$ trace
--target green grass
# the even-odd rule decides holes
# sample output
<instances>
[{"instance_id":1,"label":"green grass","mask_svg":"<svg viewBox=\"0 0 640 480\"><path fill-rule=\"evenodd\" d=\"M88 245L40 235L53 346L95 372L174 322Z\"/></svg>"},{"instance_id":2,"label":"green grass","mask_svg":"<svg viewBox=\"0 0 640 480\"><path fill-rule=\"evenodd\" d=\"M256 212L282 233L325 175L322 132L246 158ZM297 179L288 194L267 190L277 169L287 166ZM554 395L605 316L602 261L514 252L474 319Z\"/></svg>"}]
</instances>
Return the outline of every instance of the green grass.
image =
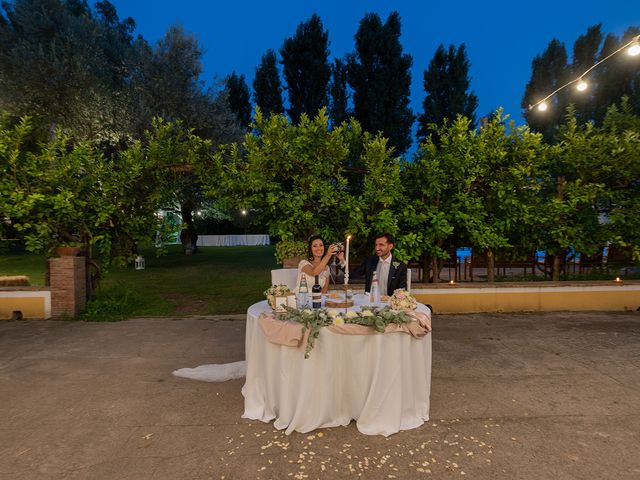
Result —
<instances>
[{"instance_id":1,"label":"green grass","mask_svg":"<svg viewBox=\"0 0 640 480\"><path fill-rule=\"evenodd\" d=\"M156 258L154 250L142 250L146 263L145 270L137 271L131 266L124 269L114 269L107 273L82 318L89 320L116 320L137 316L171 316L201 314L243 313L251 304L264 299L262 292L270 286L270 270L278 267L275 262L274 247L202 247L197 254L185 257L179 246L170 247L168 255ZM4 275L28 274L32 284L42 285L44 281L44 257L25 254L3 254L0 258L0 273Z\"/></svg>"},{"instance_id":2,"label":"green grass","mask_svg":"<svg viewBox=\"0 0 640 480\"><path fill-rule=\"evenodd\" d=\"M38 286L43 286L45 283L44 278L45 260L43 255L36 255L28 253L0 253L0 275L14 276L15 275L28 275L31 285Z\"/></svg>"}]
</instances>

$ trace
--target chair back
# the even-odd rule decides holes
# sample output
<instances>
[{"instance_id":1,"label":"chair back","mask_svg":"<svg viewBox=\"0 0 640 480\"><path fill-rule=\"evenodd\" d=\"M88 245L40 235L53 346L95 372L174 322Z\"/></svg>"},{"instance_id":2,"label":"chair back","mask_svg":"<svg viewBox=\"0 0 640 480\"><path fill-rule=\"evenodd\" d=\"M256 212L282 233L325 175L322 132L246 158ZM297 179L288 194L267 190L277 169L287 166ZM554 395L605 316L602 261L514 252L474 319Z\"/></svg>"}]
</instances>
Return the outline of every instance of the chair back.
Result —
<instances>
[{"instance_id":1,"label":"chair back","mask_svg":"<svg viewBox=\"0 0 640 480\"><path fill-rule=\"evenodd\" d=\"M297 285L296 285L298 270L291 268L285 269L279 269L271 270L271 284L274 285L282 284L287 286L291 291L294 291Z\"/></svg>"}]
</instances>

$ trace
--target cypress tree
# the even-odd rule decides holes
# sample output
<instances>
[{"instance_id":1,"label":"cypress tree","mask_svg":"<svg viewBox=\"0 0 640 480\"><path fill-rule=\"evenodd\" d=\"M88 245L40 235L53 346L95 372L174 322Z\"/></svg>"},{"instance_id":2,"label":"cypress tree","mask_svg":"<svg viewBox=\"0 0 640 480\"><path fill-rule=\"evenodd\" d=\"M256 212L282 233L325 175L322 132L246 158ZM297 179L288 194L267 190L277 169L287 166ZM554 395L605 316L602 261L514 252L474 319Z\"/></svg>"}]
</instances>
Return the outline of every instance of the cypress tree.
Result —
<instances>
[{"instance_id":1,"label":"cypress tree","mask_svg":"<svg viewBox=\"0 0 640 480\"><path fill-rule=\"evenodd\" d=\"M278 70L276 53L270 48L262 57L260 64L256 69L253 83L254 97L254 102L261 110L266 115L284 113L284 109L282 97L282 88Z\"/></svg>"},{"instance_id":2,"label":"cypress tree","mask_svg":"<svg viewBox=\"0 0 640 480\"><path fill-rule=\"evenodd\" d=\"M246 128L249 126L251 119L251 111L250 96L244 75L239 76L234 72L227 77L225 89L230 110L234 113L241 127Z\"/></svg>"},{"instance_id":3,"label":"cypress tree","mask_svg":"<svg viewBox=\"0 0 640 480\"><path fill-rule=\"evenodd\" d=\"M474 92L469 92L470 84L469 69L470 63L467 57L465 45L461 44L457 49L453 44L449 46L447 51L442 44L438 48L424 73L423 83L426 96L423 102L423 113L419 118L418 138L423 139L427 134L429 123L441 125L445 119L454 121L459 114L469 118L471 130L476 127L476 111L478 104L478 99Z\"/></svg>"},{"instance_id":4,"label":"cypress tree","mask_svg":"<svg viewBox=\"0 0 640 480\"><path fill-rule=\"evenodd\" d=\"M348 107L347 78L347 74L346 65L339 59L335 59L331 69L331 80L329 88L331 99L329 111L329 115L334 126L340 124L348 119L349 115Z\"/></svg>"},{"instance_id":5,"label":"cypress tree","mask_svg":"<svg viewBox=\"0 0 640 480\"><path fill-rule=\"evenodd\" d=\"M298 25L295 35L285 40L280 50L289 103L288 113L294 123L298 122L302 113L306 113L310 116L315 116L320 108L327 106L327 88L330 78L330 66L328 62L329 50L328 32L324 29L321 19L317 14L313 14L310 19Z\"/></svg>"},{"instance_id":6,"label":"cypress tree","mask_svg":"<svg viewBox=\"0 0 640 480\"><path fill-rule=\"evenodd\" d=\"M401 155L412 145L411 130L414 119L409 103L412 57L404 53L400 42L401 26L400 17L397 12L392 12L384 24L376 13L369 13L364 16L355 35L355 52L347 57L348 82L353 91L354 107L355 116L365 130L373 133L382 132Z\"/></svg>"}]
</instances>

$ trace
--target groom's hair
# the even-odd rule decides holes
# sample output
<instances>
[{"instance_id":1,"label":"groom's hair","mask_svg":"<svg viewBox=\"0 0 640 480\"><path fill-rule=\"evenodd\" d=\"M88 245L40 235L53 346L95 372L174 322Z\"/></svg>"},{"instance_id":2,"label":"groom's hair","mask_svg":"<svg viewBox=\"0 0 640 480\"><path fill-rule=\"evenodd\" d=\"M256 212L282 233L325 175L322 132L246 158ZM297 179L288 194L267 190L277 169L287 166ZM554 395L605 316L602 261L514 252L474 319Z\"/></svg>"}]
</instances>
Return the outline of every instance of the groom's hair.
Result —
<instances>
[{"instance_id":1,"label":"groom's hair","mask_svg":"<svg viewBox=\"0 0 640 480\"><path fill-rule=\"evenodd\" d=\"M387 233L377 235L374 239L374 241L380 238L385 238L388 243L396 245L395 244L395 240L393 236L391 234Z\"/></svg>"}]
</instances>

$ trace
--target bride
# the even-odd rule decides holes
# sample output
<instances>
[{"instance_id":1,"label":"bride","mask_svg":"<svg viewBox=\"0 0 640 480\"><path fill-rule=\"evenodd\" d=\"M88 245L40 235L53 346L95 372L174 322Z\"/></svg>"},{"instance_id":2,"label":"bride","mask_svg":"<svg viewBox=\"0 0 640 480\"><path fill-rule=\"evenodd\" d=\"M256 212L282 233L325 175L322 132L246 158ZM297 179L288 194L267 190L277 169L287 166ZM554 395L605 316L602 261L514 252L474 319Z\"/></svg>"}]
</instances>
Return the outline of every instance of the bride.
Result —
<instances>
[{"instance_id":1,"label":"bride","mask_svg":"<svg viewBox=\"0 0 640 480\"><path fill-rule=\"evenodd\" d=\"M298 268L298 274L296 284L296 293L301 281L302 275L305 275L307 286L310 287L315 284L315 276L319 276L319 283L322 287L322 292L327 293L329 286L330 270L329 263L333 256L336 256L340 263L344 263L344 252L340 250L336 244L332 244L326 249L323 238L319 235L312 235L308 241L308 259L300 261Z\"/></svg>"}]
</instances>

